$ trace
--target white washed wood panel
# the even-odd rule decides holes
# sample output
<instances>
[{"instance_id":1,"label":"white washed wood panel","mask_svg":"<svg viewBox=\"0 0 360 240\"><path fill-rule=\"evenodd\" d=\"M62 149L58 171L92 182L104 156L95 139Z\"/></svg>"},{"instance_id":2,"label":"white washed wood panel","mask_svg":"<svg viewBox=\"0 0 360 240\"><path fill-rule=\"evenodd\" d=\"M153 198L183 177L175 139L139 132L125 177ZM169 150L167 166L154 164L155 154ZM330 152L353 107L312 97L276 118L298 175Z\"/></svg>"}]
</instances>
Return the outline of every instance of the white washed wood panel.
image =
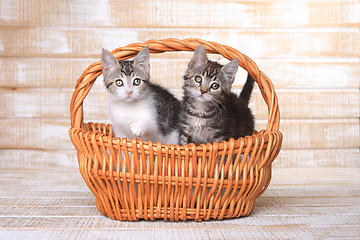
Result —
<instances>
[{"instance_id":1,"label":"white washed wood panel","mask_svg":"<svg viewBox=\"0 0 360 240\"><path fill-rule=\"evenodd\" d=\"M357 229L358 223L353 225L349 223L355 217L338 216L338 222L321 221L325 218L330 218L334 215L314 215L311 219L325 223L321 226L317 225L307 224L304 220L293 223L298 227L291 226L280 222L287 221L287 218L277 216L262 218L253 217L254 221L249 221L249 218L245 219L216 221L211 227L204 227L204 223L170 223L164 227L164 222L147 226L137 223L123 225L115 224L113 220L104 218L100 216L83 218L78 217L70 218L72 217L57 218L51 217L25 218L22 223L19 218L14 217L4 218L6 229L1 233L8 238L14 239L27 237L33 239L43 239L60 238L71 239L75 237L83 239L114 239L118 238L139 240L144 239L172 239L177 240L186 239L190 240L203 239L215 240L220 239L238 239L240 235L246 239L267 239L271 238L276 239L318 239L323 238L348 239L356 239L359 232ZM31 231L27 231L16 226L15 224L27 225ZM279 219L276 223L269 226L265 226L267 222L275 221L275 219ZM349 227L340 223L342 221L349 224ZM257 224L256 220L262 222ZM8 223L14 221L13 225ZM94 230L94 226L98 226Z\"/></svg>"},{"instance_id":2,"label":"white washed wood panel","mask_svg":"<svg viewBox=\"0 0 360 240\"><path fill-rule=\"evenodd\" d=\"M301 150L308 149L344 149L359 148L360 144L360 138L359 119L280 119L280 130L283 135L283 139L282 150L289 149L293 150L297 149ZM255 129L259 130L266 128L267 121L263 120L256 120Z\"/></svg>"},{"instance_id":3,"label":"white washed wood panel","mask_svg":"<svg viewBox=\"0 0 360 240\"><path fill-rule=\"evenodd\" d=\"M342 239L347 238L356 239L359 234L359 188L356 183L359 179L359 171L355 169L340 168L336 169L324 168L292 169L274 169L271 184L267 190L256 202L252 214L248 217L219 221L211 221L196 223L191 221L185 222L146 221L132 222L115 221L103 216L98 212L88 210L95 208L94 198L84 183L76 169L31 170L17 169L5 170L0 168L0 204L0 208L5 210L0 212L0 218L2 226L1 235L11 239L38 238L117 238L121 236L130 239L142 239L152 237L159 238L163 237L174 239L235 239L241 236L247 239L255 238L260 239L274 238L289 239L299 238L310 239L331 238Z\"/></svg>"},{"instance_id":4,"label":"white washed wood panel","mask_svg":"<svg viewBox=\"0 0 360 240\"><path fill-rule=\"evenodd\" d=\"M360 144L360 139L359 134L360 132L358 119L333 119L305 120L281 120L280 129L284 136L282 149L317 149L322 148L341 149L345 148L349 149L354 148L359 148ZM68 132L70 125L69 120L19 119L0 119L0 145L2 149L44 149L61 150L74 149L69 139ZM256 123L256 130L266 129L267 121L259 119ZM107 123L104 120L99 122Z\"/></svg>"},{"instance_id":5,"label":"white washed wood panel","mask_svg":"<svg viewBox=\"0 0 360 240\"><path fill-rule=\"evenodd\" d=\"M160 28L149 29L145 28L66 28L42 27L44 28L30 27L2 27L0 30L0 42L3 47L0 50L0 56L15 57L99 57L99 52L101 48L114 49L114 48L136 42L142 42L151 39L160 39L174 37L181 39L184 38L199 38L211 41L215 41L230 46L243 52L252 58L325 57L358 57L360 53L360 34L357 28L329 29L252 29L206 29L202 28L196 29L177 29L174 35L174 29Z\"/></svg>"},{"instance_id":6,"label":"white washed wood panel","mask_svg":"<svg viewBox=\"0 0 360 240\"><path fill-rule=\"evenodd\" d=\"M33 118L38 119L42 118L51 119L70 119L70 101L73 93L73 89L55 89L37 88L33 89L19 88L17 89L0 89L0 99L4 99L0 103L1 108L0 113L0 118ZM106 90L101 91L100 89L95 89L98 91L93 91L98 93L96 97L90 97L85 99L85 107L86 112L90 112L89 117L92 118L102 118L107 117L107 101L105 100ZM91 108L91 112L86 110ZM90 96L94 96L94 94L89 94Z\"/></svg>"},{"instance_id":7,"label":"white washed wood panel","mask_svg":"<svg viewBox=\"0 0 360 240\"><path fill-rule=\"evenodd\" d=\"M43 58L38 58L34 59L30 58L6 58L2 57L0 60L0 69L3 74L0 80L1 87L2 86L17 88L32 88L36 87L51 88L70 88L74 89L77 80L88 66L94 62L101 59L65 59Z\"/></svg>"},{"instance_id":8,"label":"white washed wood panel","mask_svg":"<svg viewBox=\"0 0 360 240\"><path fill-rule=\"evenodd\" d=\"M165 27L184 28L193 27L212 28L216 27L227 28L273 28L316 27L358 27L359 20L358 15L359 6L357 0L325 1L306 0L302 1L286 1L282 0L272 1L193 1L189 0L175 1L162 0L142 1L126 1L122 0L98 1L94 0L88 1L64 1L58 0L54 1L40 0L21 1L3 0L0 23L4 25L31 26L37 25L44 26L70 26L75 27L82 26L86 27L90 26L99 27L109 26L114 27Z\"/></svg>"},{"instance_id":9,"label":"white washed wood panel","mask_svg":"<svg viewBox=\"0 0 360 240\"><path fill-rule=\"evenodd\" d=\"M0 119L0 145L2 149L57 149L55 150L73 149L68 133L70 126L70 120L64 120L24 119Z\"/></svg>"},{"instance_id":10,"label":"white washed wood panel","mask_svg":"<svg viewBox=\"0 0 360 240\"><path fill-rule=\"evenodd\" d=\"M289 88L294 89L298 88L309 89L322 89L333 88L337 89L342 88L360 88L360 58L346 59L344 58L330 59L321 58L317 59L304 58L306 59L294 58L296 59L264 60L255 61L261 71L267 75L275 86L275 90L279 88Z\"/></svg>"},{"instance_id":11,"label":"white washed wood panel","mask_svg":"<svg viewBox=\"0 0 360 240\"><path fill-rule=\"evenodd\" d=\"M69 127L69 102L76 80L89 64L99 60L102 46L110 50L135 42L141 42L154 38L160 39L170 37L182 38L195 37L218 42L235 48L251 57L272 81L278 94L281 116L281 130L284 134L284 143L281 154L273 166L284 167L319 167L323 166L340 167L359 167L359 137L360 37L359 27L360 3L356 0L341 0L317 1L313 0L295 1L276 0L270 1L194 1L186 0L176 1L154 0L145 2L116 0L102 1L80 1L40 0L18 1L4 0L0 3L0 68L2 75L0 82L0 160L0 164L16 167L30 167L73 166L73 148L66 133ZM176 95L181 95L182 76L192 53L174 53L152 54L151 68L153 80L171 89ZM105 91L100 77L85 101L85 119L91 121L104 122L108 119ZM251 106L257 118L257 128L265 128L267 111L259 92L255 89ZM238 92L246 77L246 71L240 70L233 89ZM219 55L212 58L220 59Z\"/></svg>"},{"instance_id":12,"label":"white washed wood panel","mask_svg":"<svg viewBox=\"0 0 360 240\"><path fill-rule=\"evenodd\" d=\"M274 169L271 183L272 191L266 191L263 196L270 197L276 201L277 198L296 198L297 195L302 197L301 203L306 204L306 198L308 199L308 203L311 204L321 203L322 199L317 199L316 197L320 190L322 192L322 196L332 198L337 196L341 196L345 198L350 198L354 197L360 199L359 193L360 189L356 183L360 180L360 174L359 176L360 169L356 168L285 168L279 169ZM281 185L286 185L290 187L285 193L283 190ZM346 188L346 186L354 185L355 189ZM324 204L328 203L325 199ZM295 202L289 201L290 204ZM346 205L346 201L344 198L344 202Z\"/></svg>"},{"instance_id":13,"label":"white washed wood panel","mask_svg":"<svg viewBox=\"0 0 360 240\"><path fill-rule=\"evenodd\" d=\"M27 169L32 168L36 169L41 168L55 168L53 169L62 168L78 168L78 161L75 149L71 150L38 150L6 149L0 149L0 168L22 168Z\"/></svg>"},{"instance_id":14,"label":"white washed wood panel","mask_svg":"<svg viewBox=\"0 0 360 240\"><path fill-rule=\"evenodd\" d=\"M8 172L16 173L19 175L23 172L27 172L28 179L24 179L20 182L10 176L6 172L2 171L2 182L6 182L9 186L4 184L0 185L1 189L1 198L74 198L91 199L95 198L94 196L87 187L77 168L52 169L62 174L56 178L55 177L54 173L52 178L50 173L54 172L50 169L28 169L20 168L18 172L17 169L4 169ZM72 182L77 184L72 184L65 178L70 176L64 172L73 172ZM16 185L23 190L29 190L27 191L21 191L15 192L11 191ZM62 185L66 186L57 185L56 182L63 178ZM40 178L42 182L42 185L34 185ZM49 189L51 185L53 188Z\"/></svg>"},{"instance_id":15,"label":"white washed wood panel","mask_svg":"<svg viewBox=\"0 0 360 240\"><path fill-rule=\"evenodd\" d=\"M288 89L278 89L277 93L279 100L279 104L281 115L281 119L296 119L345 118L343 119L360 117L360 95L358 89L342 89L338 90L330 89L298 89L294 90ZM0 88L0 118L33 118L70 119L69 105L73 93L73 89L22 88L11 89L7 88ZM109 119L108 106L106 89L92 89L84 101L84 112L86 119ZM259 91L254 89L250 106L257 119L268 119L267 107ZM182 94L182 90L173 90L172 91L179 99ZM233 91L238 93L240 90Z\"/></svg>"},{"instance_id":16,"label":"white washed wood panel","mask_svg":"<svg viewBox=\"0 0 360 240\"><path fill-rule=\"evenodd\" d=\"M353 149L306 149L286 150L281 150L278 156L273 163L273 168L307 168L312 167L317 168L324 167L341 168L345 167L360 168L360 151L357 147Z\"/></svg>"},{"instance_id":17,"label":"white washed wood panel","mask_svg":"<svg viewBox=\"0 0 360 240\"><path fill-rule=\"evenodd\" d=\"M360 151L356 148L351 149L308 149L282 150L273 163L273 168L300 168L319 167L342 168L360 168ZM69 150L39 150L7 149L0 149L0 168L8 169L21 168L28 169L51 168L55 169L68 167L78 169L78 161L75 149Z\"/></svg>"},{"instance_id":18,"label":"white washed wood panel","mask_svg":"<svg viewBox=\"0 0 360 240\"><path fill-rule=\"evenodd\" d=\"M79 217L84 216L82 217L93 216L98 216L99 213L95 205L86 207L85 206L79 207L66 206L62 207L57 206L53 207L52 206L42 207L38 207L34 208L34 206L24 207L20 206L0 206L0 212L4 215L24 217L31 216L31 217L50 216L66 216L70 217L74 215L74 212L76 212L76 216Z\"/></svg>"},{"instance_id":19,"label":"white washed wood panel","mask_svg":"<svg viewBox=\"0 0 360 240\"><path fill-rule=\"evenodd\" d=\"M242 226L245 220L230 224L231 220L223 220L224 226L215 226L211 229L207 228L198 227L199 223L193 226L189 223L183 223L186 227L179 227L183 224L172 223L168 228L164 229L157 226L140 229L135 226L131 228L125 227L106 229L101 228L94 230L92 226L85 230L80 227L74 229L70 227L57 227L53 230L28 227L32 230L27 231L16 227L9 227L9 230L0 231L1 234L7 238L14 239L24 238L39 239L58 239L62 238L67 239L71 239L75 237L83 239L115 239L120 237L127 239L141 240L145 238L148 239L172 239L177 240L186 239L190 240L205 239L211 240L224 239L238 239L240 235L245 239L317 239L325 238L346 239L356 239L359 233L357 229L358 225L323 227L325 226L312 226L304 224L300 227L296 227L286 225L266 226L259 226L258 224ZM83 225L84 219L76 219L65 218L64 221L71 221L72 224ZM39 219L34 218L23 222L27 223L32 220L34 222L39 221L45 225L48 218L43 217ZM103 225L99 219L97 222L91 221L92 224ZM20 222L15 217L5 220ZM106 220L106 225L111 225L110 220ZM49 219L55 226L55 219Z\"/></svg>"},{"instance_id":20,"label":"white washed wood panel","mask_svg":"<svg viewBox=\"0 0 360 240\"><path fill-rule=\"evenodd\" d=\"M302 118L319 119L339 118L337 119L360 118L360 95L358 89L341 89L337 90L333 89L297 89L293 90L289 89L279 89L277 92L281 117L283 119L300 119ZM261 96L258 94L256 95L257 101L255 102L263 101ZM264 112L265 110L259 109L258 112ZM258 104L262 106L266 104ZM256 110L258 105L256 104Z\"/></svg>"},{"instance_id":21,"label":"white washed wood panel","mask_svg":"<svg viewBox=\"0 0 360 240\"><path fill-rule=\"evenodd\" d=\"M307 59L253 59L257 64L260 70L266 74L274 84L276 90L279 88L304 88L308 89L313 88L360 88L360 61L358 58L350 59ZM63 59L51 58L8 58L0 57L0 70L3 76L0 80L0 86L19 88L24 87L67 88L74 88L76 81L86 68L92 63L100 60L100 51L97 58L83 59L73 59L67 58ZM151 75L153 81L169 88L180 88L182 84L184 72L191 56L187 59L177 59L175 53L173 58L160 58L165 54L151 54ZM247 75L246 71L239 69L237 75L234 87L241 87L245 80ZM95 83L94 88L103 88L102 80L100 76ZM219 60L219 55L214 58Z\"/></svg>"},{"instance_id":22,"label":"white washed wood panel","mask_svg":"<svg viewBox=\"0 0 360 240\"><path fill-rule=\"evenodd\" d=\"M322 148L326 149L328 148L332 149L347 148L359 148L360 144L360 138L359 119L348 119L350 120L342 119L323 119L315 120L280 120L280 130L284 136L282 149L317 149Z\"/></svg>"},{"instance_id":23,"label":"white washed wood panel","mask_svg":"<svg viewBox=\"0 0 360 240\"><path fill-rule=\"evenodd\" d=\"M39 207L19 205L17 206L0 206L0 211L3 215L8 216L15 216L27 218L34 217L45 217L43 216L52 217L70 217L74 216L74 212L76 212L76 217L100 216L95 204L91 206L53 206ZM330 212L335 213L349 212L353 211L358 213L360 210L360 206L350 204L348 205L344 204L340 206L332 205L325 205L321 207L307 206L287 206L285 210L283 206L257 206L252 214L256 215L258 217L267 217L270 215L277 215L284 216L299 215L305 212L312 212L313 215L326 215Z\"/></svg>"},{"instance_id":24,"label":"white washed wood panel","mask_svg":"<svg viewBox=\"0 0 360 240\"><path fill-rule=\"evenodd\" d=\"M155 229L162 230L163 234L167 232L166 229L172 231L180 226L184 233L184 237L189 235L189 231L198 230L198 223L194 226L192 221L186 224L182 222L176 223L160 221L145 221L137 222L115 221L109 218L104 217L98 213L94 212L92 216L88 215L85 222L80 219L86 216L76 214L75 210L72 216L61 216L61 218L52 216L28 216L20 215L16 218L10 216L1 218L5 228L16 229L20 224L34 228L58 228L60 229L73 228L73 230L79 230L85 228L93 228L96 226L102 230L113 231L120 228L125 233L130 230L126 228L147 230L145 234L150 234ZM354 224L359 225L359 214L346 214L348 211L343 210L344 214L335 214L332 212L325 214L312 214L309 218L310 211L306 211L307 214L300 214L295 216L291 214L282 215L278 214L258 215L254 213L252 217L240 218L233 220L215 221L210 221L201 223L202 234L206 234L201 238L192 238L195 239L203 239L211 229L218 229L222 227L229 228L234 227L234 222L250 228L256 226L266 226L272 229L281 226L287 226L289 232L283 234L293 233L290 229L295 225L303 225L317 227L333 225L349 225ZM267 232L262 232L261 236L265 237ZM83 223L78 227L77 222ZM356 210L355 206L352 210ZM233 236L230 231L230 236ZM39 211L42 209L35 209ZM172 239L170 237L166 239ZM332 217L334 215L337 217Z\"/></svg>"},{"instance_id":25,"label":"white washed wood panel","mask_svg":"<svg viewBox=\"0 0 360 240\"><path fill-rule=\"evenodd\" d=\"M95 206L96 202L95 199L90 196L86 198L87 197L80 198L76 197L72 198L64 198L54 197L40 198L42 197L37 198L35 197L23 198L19 197L13 198L1 198L0 200L0 204L1 206L14 204L18 205L29 206L29 205L42 207L53 206L73 206L71 207L77 206L81 207L82 206ZM69 183L71 183L70 180ZM350 201L347 202L350 203ZM30 169L25 169L28 170Z\"/></svg>"}]
</instances>

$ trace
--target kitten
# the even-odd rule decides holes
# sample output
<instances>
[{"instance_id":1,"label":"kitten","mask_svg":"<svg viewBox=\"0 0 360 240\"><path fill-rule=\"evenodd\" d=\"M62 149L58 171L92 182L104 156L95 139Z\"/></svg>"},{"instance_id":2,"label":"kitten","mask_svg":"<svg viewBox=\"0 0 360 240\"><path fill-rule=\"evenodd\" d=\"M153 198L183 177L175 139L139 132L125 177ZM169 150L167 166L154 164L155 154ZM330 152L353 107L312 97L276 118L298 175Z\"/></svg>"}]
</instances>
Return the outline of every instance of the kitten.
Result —
<instances>
[{"instance_id":1,"label":"kitten","mask_svg":"<svg viewBox=\"0 0 360 240\"><path fill-rule=\"evenodd\" d=\"M178 118L180 107L180 102L169 92L164 88L150 82L149 49L146 47L137 54L133 61L119 61L107 50L103 49L101 59L104 78L104 83L107 89L109 98L109 109L112 121L114 135L117 137L126 137L127 139L140 138L145 141L160 142L170 144L178 144Z\"/></svg>"},{"instance_id":2,"label":"kitten","mask_svg":"<svg viewBox=\"0 0 360 240\"><path fill-rule=\"evenodd\" d=\"M234 81L235 75L238 69L238 58L224 65L208 60L204 46L200 45L195 51L191 60L185 73L183 87L184 93L181 105L180 118L180 132L179 141L180 145L191 143L197 144L219 142L233 138L237 138L252 134L254 130L254 118L248 105L254 83L253 79L249 74L240 96L231 92L231 87Z\"/></svg>"}]
</instances>

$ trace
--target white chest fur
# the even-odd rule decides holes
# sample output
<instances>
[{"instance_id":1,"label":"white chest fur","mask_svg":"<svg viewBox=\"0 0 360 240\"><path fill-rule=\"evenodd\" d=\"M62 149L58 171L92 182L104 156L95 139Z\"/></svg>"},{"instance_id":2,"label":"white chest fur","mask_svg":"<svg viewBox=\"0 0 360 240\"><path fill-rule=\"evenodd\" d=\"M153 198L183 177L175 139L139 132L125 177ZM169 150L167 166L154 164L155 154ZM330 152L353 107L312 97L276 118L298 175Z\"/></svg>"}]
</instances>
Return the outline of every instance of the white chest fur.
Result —
<instances>
[{"instance_id":1,"label":"white chest fur","mask_svg":"<svg viewBox=\"0 0 360 240\"><path fill-rule=\"evenodd\" d=\"M144 128L143 131L150 129L157 130L156 119L156 114L155 109L146 102L132 101L134 102L113 101L115 100L109 99L109 109L112 120L113 127L115 135L119 137L126 137L129 139L136 137L131 128L132 126L136 125L140 128L141 125Z\"/></svg>"},{"instance_id":2,"label":"white chest fur","mask_svg":"<svg viewBox=\"0 0 360 240\"><path fill-rule=\"evenodd\" d=\"M150 140L154 142L171 143L175 144L178 140L178 131L172 133L167 136L163 136L160 131L157 122L157 113L153 103L148 101L141 102L139 101L127 102L119 101L115 101L110 98L109 101L109 109L112 120L113 129L116 137L125 137L128 139L136 138L140 138L144 141Z\"/></svg>"}]
</instances>

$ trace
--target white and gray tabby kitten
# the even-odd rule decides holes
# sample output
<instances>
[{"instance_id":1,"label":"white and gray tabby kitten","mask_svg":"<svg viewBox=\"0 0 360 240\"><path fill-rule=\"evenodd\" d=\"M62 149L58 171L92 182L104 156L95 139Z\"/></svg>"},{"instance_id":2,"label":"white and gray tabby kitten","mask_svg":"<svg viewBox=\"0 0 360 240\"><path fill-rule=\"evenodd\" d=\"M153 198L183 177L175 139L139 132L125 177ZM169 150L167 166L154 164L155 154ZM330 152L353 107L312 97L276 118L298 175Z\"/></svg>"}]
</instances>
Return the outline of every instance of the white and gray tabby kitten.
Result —
<instances>
[{"instance_id":1,"label":"white and gray tabby kitten","mask_svg":"<svg viewBox=\"0 0 360 240\"><path fill-rule=\"evenodd\" d=\"M183 87L184 93L181 106L180 117L180 132L179 141L180 145L191 143L196 144L226 141L232 138L237 138L252 134L254 130L254 118L248 105L254 83L253 79L249 74L240 96L231 92L231 87L234 81L235 75L238 69L238 58L224 65L208 60L204 46L200 45L195 51L191 60L185 73Z\"/></svg>"},{"instance_id":2,"label":"white and gray tabby kitten","mask_svg":"<svg viewBox=\"0 0 360 240\"><path fill-rule=\"evenodd\" d=\"M149 49L146 47L137 54L133 61L119 61L107 50L103 49L101 59L104 78L104 83L108 91L109 101L109 109L112 121L114 135L117 137L126 137L127 139L140 138L145 141L161 142L168 144L177 144L179 136L178 129L178 118L180 107L180 102L168 91L162 87L150 82Z\"/></svg>"}]
</instances>

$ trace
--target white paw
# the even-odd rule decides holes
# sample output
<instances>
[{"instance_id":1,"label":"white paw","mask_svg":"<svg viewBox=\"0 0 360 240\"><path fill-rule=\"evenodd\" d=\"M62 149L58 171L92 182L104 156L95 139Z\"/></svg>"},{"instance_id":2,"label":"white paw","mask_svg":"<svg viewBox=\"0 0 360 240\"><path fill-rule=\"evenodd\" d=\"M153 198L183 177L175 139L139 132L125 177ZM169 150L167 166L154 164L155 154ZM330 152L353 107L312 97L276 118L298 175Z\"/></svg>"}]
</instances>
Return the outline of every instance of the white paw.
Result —
<instances>
[{"instance_id":1,"label":"white paw","mask_svg":"<svg viewBox=\"0 0 360 240\"><path fill-rule=\"evenodd\" d=\"M133 134L137 137L142 137L144 133L144 132L138 124L134 123L132 123L130 127L131 127L131 130Z\"/></svg>"}]
</instances>

